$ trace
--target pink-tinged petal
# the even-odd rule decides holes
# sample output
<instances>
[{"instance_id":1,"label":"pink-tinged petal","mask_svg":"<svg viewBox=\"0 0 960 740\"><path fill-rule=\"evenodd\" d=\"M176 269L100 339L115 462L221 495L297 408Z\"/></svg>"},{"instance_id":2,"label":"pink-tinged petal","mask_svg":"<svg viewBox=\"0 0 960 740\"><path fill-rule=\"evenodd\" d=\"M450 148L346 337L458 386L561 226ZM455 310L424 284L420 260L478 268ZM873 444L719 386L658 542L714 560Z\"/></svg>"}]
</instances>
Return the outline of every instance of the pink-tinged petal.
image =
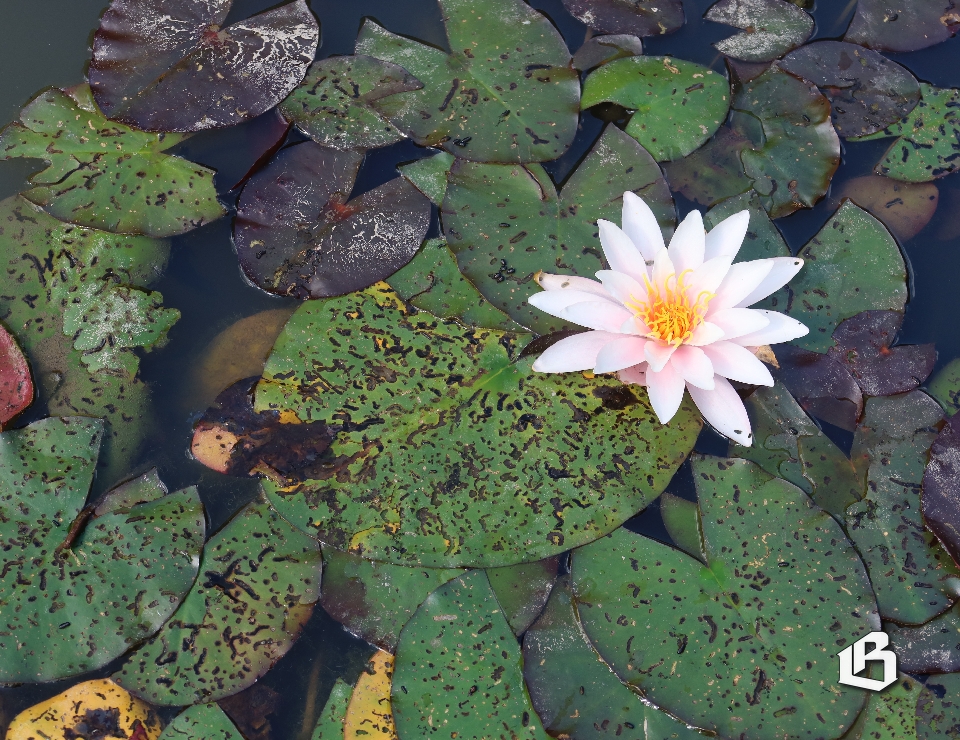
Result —
<instances>
[{"instance_id":1,"label":"pink-tinged petal","mask_svg":"<svg viewBox=\"0 0 960 740\"><path fill-rule=\"evenodd\" d=\"M655 257L651 272L651 281L654 286L662 290L669 280L671 289L674 286L676 271L668 250L664 249L659 252Z\"/></svg>"},{"instance_id":2,"label":"pink-tinged petal","mask_svg":"<svg viewBox=\"0 0 960 740\"><path fill-rule=\"evenodd\" d=\"M595 301L577 303L566 308L560 313L559 317L588 328L602 331L617 332L626 320L632 317L632 313L621 306L610 302Z\"/></svg>"},{"instance_id":3,"label":"pink-tinged petal","mask_svg":"<svg viewBox=\"0 0 960 740\"><path fill-rule=\"evenodd\" d=\"M569 306L580 303L588 303L592 304L601 302L597 296L593 294L574 290L556 290L536 293L527 300L529 304L553 316L561 317L561 312ZM601 301L607 305L614 307L620 306L611 299Z\"/></svg>"},{"instance_id":4,"label":"pink-tinged petal","mask_svg":"<svg viewBox=\"0 0 960 740\"><path fill-rule=\"evenodd\" d=\"M552 274L540 272L534 277L540 287L547 291L566 290L572 290L580 292L589 293L608 300L612 300L612 298L599 282L584 277Z\"/></svg>"},{"instance_id":5,"label":"pink-tinged petal","mask_svg":"<svg viewBox=\"0 0 960 740\"><path fill-rule=\"evenodd\" d=\"M645 360L644 347L648 340L643 337L630 337L617 339L606 344L599 353L594 368L595 373L607 373L621 370L639 364Z\"/></svg>"},{"instance_id":6,"label":"pink-tinged petal","mask_svg":"<svg viewBox=\"0 0 960 740\"><path fill-rule=\"evenodd\" d=\"M668 249L671 259L676 269L677 274L700 267L704 260L705 248L705 233L701 213L695 210L690 212L678 226L670 242Z\"/></svg>"},{"instance_id":7,"label":"pink-tinged petal","mask_svg":"<svg viewBox=\"0 0 960 740\"><path fill-rule=\"evenodd\" d=\"M723 339L731 339L754 333L766 327L769 321L765 314L759 310L740 308L727 308L716 311L709 311L706 318L711 323L719 327L724 332Z\"/></svg>"},{"instance_id":8,"label":"pink-tinged petal","mask_svg":"<svg viewBox=\"0 0 960 740\"><path fill-rule=\"evenodd\" d=\"M646 385L650 402L661 424L666 424L673 418L682 403L684 391L686 385L684 379L668 364L658 372L654 372L649 366L645 374Z\"/></svg>"},{"instance_id":9,"label":"pink-tinged petal","mask_svg":"<svg viewBox=\"0 0 960 740\"><path fill-rule=\"evenodd\" d=\"M703 416L718 432L744 446L752 446L752 433L749 418L742 401L733 386L724 378L718 375L715 379L715 386L713 390L705 390L692 386L688 386L691 396Z\"/></svg>"},{"instance_id":10,"label":"pink-tinged petal","mask_svg":"<svg viewBox=\"0 0 960 740\"><path fill-rule=\"evenodd\" d=\"M711 301L711 306L714 310L738 306L740 302L760 285L771 271L773 266L770 260L756 260L733 264L715 292L715 296Z\"/></svg>"},{"instance_id":11,"label":"pink-tinged petal","mask_svg":"<svg viewBox=\"0 0 960 740\"><path fill-rule=\"evenodd\" d=\"M749 211L744 210L727 218L718 224L706 235L705 244L705 259L710 259L720 256L728 256L732 259L735 258L740 249L749 225Z\"/></svg>"},{"instance_id":12,"label":"pink-tinged petal","mask_svg":"<svg viewBox=\"0 0 960 740\"><path fill-rule=\"evenodd\" d=\"M750 334L742 335L736 338L736 343L746 347L768 345L789 341L807 335L809 331L808 327L799 321L777 312L757 309L736 309L740 310L751 310L764 315L768 322L767 326Z\"/></svg>"},{"instance_id":13,"label":"pink-tinged petal","mask_svg":"<svg viewBox=\"0 0 960 740\"><path fill-rule=\"evenodd\" d=\"M652 261L657 253L664 249L664 240L660 226L653 212L645 202L633 192L628 191L623 194L622 223L622 229L641 253L646 261Z\"/></svg>"},{"instance_id":14,"label":"pink-tinged petal","mask_svg":"<svg viewBox=\"0 0 960 740\"><path fill-rule=\"evenodd\" d=\"M702 292L715 293L731 268L731 258L722 256L707 261L693 271L686 283L689 287L687 293L695 301Z\"/></svg>"},{"instance_id":15,"label":"pink-tinged petal","mask_svg":"<svg viewBox=\"0 0 960 740\"><path fill-rule=\"evenodd\" d=\"M705 320L694 330L690 339L685 343L694 346L706 346L723 338L724 334L722 329L716 325Z\"/></svg>"},{"instance_id":16,"label":"pink-tinged petal","mask_svg":"<svg viewBox=\"0 0 960 740\"><path fill-rule=\"evenodd\" d=\"M618 378L621 382L627 385L633 384L642 385L646 385L646 377L645 373L646 363L642 363L623 370L619 371Z\"/></svg>"},{"instance_id":17,"label":"pink-tinged petal","mask_svg":"<svg viewBox=\"0 0 960 740\"><path fill-rule=\"evenodd\" d=\"M718 375L737 381L756 385L773 386L774 381L767 367L751 352L740 345L729 341L720 341L703 348L706 355L712 362L713 368Z\"/></svg>"},{"instance_id":18,"label":"pink-tinged petal","mask_svg":"<svg viewBox=\"0 0 960 740\"><path fill-rule=\"evenodd\" d=\"M649 327L639 318L635 316L626 321L622 324L619 331L624 334L645 336L650 333Z\"/></svg>"},{"instance_id":19,"label":"pink-tinged petal","mask_svg":"<svg viewBox=\"0 0 960 740\"><path fill-rule=\"evenodd\" d=\"M675 344L666 344L658 340L649 340L645 346L644 351L645 357L650 366L650 370L654 372L659 372L666 366L677 347Z\"/></svg>"},{"instance_id":20,"label":"pink-tinged petal","mask_svg":"<svg viewBox=\"0 0 960 740\"><path fill-rule=\"evenodd\" d=\"M621 335L599 331L589 331L567 337L556 342L543 352L532 365L532 370L540 372L567 372L587 370L592 369L596 362L597 356L604 345L619 338Z\"/></svg>"},{"instance_id":21,"label":"pink-tinged petal","mask_svg":"<svg viewBox=\"0 0 960 740\"><path fill-rule=\"evenodd\" d=\"M647 299L647 288L628 274L611 270L601 270L595 274L602 282L603 287L618 303L625 304L629 301L636 303L645 303Z\"/></svg>"},{"instance_id":22,"label":"pink-tinged petal","mask_svg":"<svg viewBox=\"0 0 960 740\"><path fill-rule=\"evenodd\" d=\"M736 305L743 307L749 306L770 295L788 283L799 271L803 265L803 259L791 257L770 258L764 261L772 263L772 268L769 273L751 293L739 301Z\"/></svg>"},{"instance_id":23,"label":"pink-tinged petal","mask_svg":"<svg viewBox=\"0 0 960 740\"><path fill-rule=\"evenodd\" d=\"M600 240L606 258L611 270L627 274L641 282L647 274L647 268L644 258L628 236L616 225L601 218L598 222Z\"/></svg>"},{"instance_id":24,"label":"pink-tinged petal","mask_svg":"<svg viewBox=\"0 0 960 740\"><path fill-rule=\"evenodd\" d=\"M714 388L714 368L712 362L701 348L688 345L680 345L670 358L670 364L677 373L688 383L708 390Z\"/></svg>"}]
</instances>

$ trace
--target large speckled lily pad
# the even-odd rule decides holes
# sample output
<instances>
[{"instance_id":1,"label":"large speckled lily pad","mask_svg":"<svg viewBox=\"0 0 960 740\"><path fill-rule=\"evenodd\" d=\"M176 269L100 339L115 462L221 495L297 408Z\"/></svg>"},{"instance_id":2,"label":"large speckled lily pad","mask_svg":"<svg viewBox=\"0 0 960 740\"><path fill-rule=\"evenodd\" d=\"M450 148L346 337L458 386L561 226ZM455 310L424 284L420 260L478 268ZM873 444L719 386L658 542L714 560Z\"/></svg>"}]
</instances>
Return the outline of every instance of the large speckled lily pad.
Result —
<instances>
[{"instance_id":1,"label":"large speckled lily pad","mask_svg":"<svg viewBox=\"0 0 960 740\"><path fill-rule=\"evenodd\" d=\"M682 0L563 0L564 7L576 18L597 31L606 34L630 34L640 37L661 35L671 33L679 29L685 21Z\"/></svg>"},{"instance_id":2,"label":"large speckled lily pad","mask_svg":"<svg viewBox=\"0 0 960 740\"><path fill-rule=\"evenodd\" d=\"M113 0L93 40L92 57L88 75L98 104L110 118L147 131L195 131L234 125L269 111L301 81L314 56L319 39L319 26L305 0L294 0L224 28L234 0L190 0L178 2L150 0Z\"/></svg>"},{"instance_id":3,"label":"large speckled lily pad","mask_svg":"<svg viewBox=\"0 0 960 740\"><path fill-rule=\"evenodd\" d=\"M954 0L898 0L892 3L887 0L858 0L855 14L845 35L844 40L882 51L905 52L917 50L937 44L951 37L960 25L960 17Z\"/></svg>"},{"instance_id":4,"label":"large speckled lily pad","mask_svg":"<svg viewBox=\"0 0 960 740\"><path fill-rule=\"evenodd\" d=\"M520 0L490 0L480 6L470 0L439 0L452 54L391 33L368 18L363 24L356 43L356 52L399 65L423 83L423 89L401 93L371 102L375 109L420 145L441 147L459 157L486 162L516 163L553 160L565 153L576 133L579 92L578 77L563 39L548 19Z\"/></svg>"},{"instance_id":5,"label":"large speckled lily pad","mask_svg":"<svg viewBox=\"0 0 960 740\"><path fill-rule=\"evenodd\" d=\"M906 182L927 182L954 172L960 164L958 153L960 130L960 89L942 89L920 82L921 100L905 119L890 126L882 131L857 139L861 141L894 136L898 136L874 170L879 174Z\"/></svg>"},{"instance_id":6,"label":"large speckled lily pad","mask_svg":"<svg viewBox=\"0 0 960 740\"><path fill-rule=\"evenodd\" d=\"M866 473L866 494L863 500L850 506L845 513L845 529L866 563L882 617L904 624L921 624L947 610L960 594L960 571L932 534L924 528L921 506L921 489L928 453L937 435L937 426L943 415L938 404L920 390L901 395L869 399L865 406L864 417L856 432L851 456L858 469Z\"/></svg>"},{"instance_id":7,"label":"large speckled lily pad","mask_svg":"<svg viewBox=\"0 0 960 740\"><path fill-rule=\"evenodd\" d=\"M183 136L145 133L106 119L94 103L89 86L83 85L65 91L48 89L25 106L18 120L0 131L0 150L4 159L30 157L47 161L48 167L29 178L33 186L22 195L62 221L103 230L160 237L184 233L225 214L213 186L213 170L163 152L182 140Z\"/></svg>"},{"instance_id":8,"label":"large speckled lily pad","mask_svg":"<svg viewBox=\"0 0 960 740\"><path fill-rule=\"evenodd\" d=\"M181 605L156 636L131 654L114 678L120 684L156 705L179 706L217 700L235 693L253 684L293 645L319 597L321 557L317 544L281 519L262 500L246 506L204 545L197 579Z\"/></svg>"},{"instance_id":9,"label":"large speckled lily pad","mask_svg":"<svg viewBox=\"0 0 960 740\"><path fill-rule=\"evenodd\" d=\"M242 740L242 736L223 710L216 703L208 703L190 707L173 719L160 736L159 740Z\"/></svg>"},{"instance_id":10,"label":"large speckled lily pad","mask_svg":"<svg viewBox=\"0 0 960 740\"><path fill-rule=\"evenodd\" d=\"M614 103L635 112L625 128L658 162L682 158L697 149L713 135L726 118L731 96L727 80L704 66L683 60L656 56L635 56L606 63L585 79L581 105L583 110L604 102Z\"/></svg>"},{"instance_id":11,"label":"large speckled lily pad","mask_svg":"<svg viewBox=\"0 0 960 740\"><path fill-rule=\"evenodd\" d=\"M130 501L117 495L96 510L84 506L93 476L102 429L100 420L75 417L45 419L20 430L0 433L0 540L4 543L0 557L0 654L0 682L46 681L74 676L103 666L158 630L180 603L197 574L197 562L204 534L203 511L195 488L168 495L156 479Z\"/></svg>"},{"instance_id":12,"label":"large speckled lily pad","mask_svg":"<svg viewBox=\"0 0 960 740\"><path fill-rule=\"evenodd\" d=\"M803 44L812 34L814 27L814 19L796 4L782 0L720 0L708 10L704 17L708 20L729 25L744 31L713 44L724 55L748 62L769 62Z\"/></svg>"},{"instance_id":13,"label":"large speckled lily pad","mask_svg":"<svg viewBox=\"0 0 960 740\"><path fill-rule=\"evenodd\" d=\"M673 202L659 167L639 144L614 126L608 126L582 163L567 180L559 194L545 171L536 164L525 167L456 162L451 170L446 197L441 213L444 232L464 274L488 300L522 325L544 334L568 327L562 321L528 305L527 298L540 290L533 277L539 271L592 276L605 266L596 224L598 217L620 223L623 191L634 191L648 202L668 236L676 220Z\"/></svg>"},{"instance_id":14,"label":"large speckled lily pad","mask_svg":"<svg viewBox=\"0 0 960 740\"><path fill-rule=\"evenodd\" d=\"M788 286L793 294L784 312L803 322L811 329L808 335L795 341L795 345L817 352L825 352L833 346L832 333L842 321L866 310L886 310L903 311L908 296L905 264L896 241L878 220L850 201L846 201L798 255L806 261L804 267Z\"/></svg>"},{"instance_id":15,"label":"large speckled lily pad","mask_svg":"<svg viewBox=\"0 0 960 740\"><path fill-rule=\"evenodd\" d=\"M497 737L507 728L511 737L544 740L548 738L533 708L523 679L521 651L483 571L471 571L443 585L427 598L402 631L397 649L392 685L391 702L400 740L413 740L431 736L435 732L461 738Z\"/></svg>"},{"instance_id":16,"label":"large speckled lily pad","mask_svg":"<svg viewBox=\"0 0 960 740\"><path fill-rule=\"evenodd\" d=\"M917 740L932 740L945 738L955 740L960 737L960 674L948 674L929 678L920 693L917 703Z\"/></svg>"},{"instance_id":17,"label":"large speckled lily pad","mask_svg":"<svg viewBox=\"0 0 960 740\"><path fill-rule=\"evenodd\" d=\"M334 57L316 62L310 67L304 80L279 106L279 111L302 131L322 145L340 149L382 147L399 141L405 137L373 108L372 102L397 93L421 89L422 83L397 65L365 56Z\"/></svg>"},{"instance_id":18,"label":"large speckled lily pad","mask_svg":"<svg viewBox=\"0 0 960 740\"><path fill-rule=\"evenodd\" d=\"M256 409L293 413L302 420L324 420L342 430L320 462L329 470L325 477L286 487L264 482L270 499L285 518L334 547L371 558L405 565L497 567L542 559L599 537L625 521L659 494L691 448L702 422L687 404L667 427L658 425L642 390L639 396L614 379L531 372L532 358L513 361L530 336L468 328L419 313L409 314L387 286L376 286L359 294L304 304L292 317L275 346L256 392Z\"/></svg>"},{"instance_id":19,"label":"large speckled lily pad","mask_svg":"<svg viewBox=\"0 0 960 740\"><path fill-rule=\"evenodd\" d=\"M707 565L671 547L622 529L573 553L572 570L574 594L581 622L590 641L623 681L641 691L650 701L687 722L732 738L747 733L762 737L838 737L851 725L867 699L864 691L837 684L836 652L877 628L876 606L864 566L835 520L790 483L772 478L748 461L705 458L692 463L702 521Z\"/></svg>"},{"instance_id":20,"label":"large speckled lily pad","mask_svg":"<svg viewBox=\"0 0 960 740\"><path fill-rule=\"evenodd\" d=\"M917 704L923 685L912 677L899 673L895 682L881 692L872 692L869 696L867 704L848 733L844 735L844 740L916 740Z\"/></svg>"}]
</instances>

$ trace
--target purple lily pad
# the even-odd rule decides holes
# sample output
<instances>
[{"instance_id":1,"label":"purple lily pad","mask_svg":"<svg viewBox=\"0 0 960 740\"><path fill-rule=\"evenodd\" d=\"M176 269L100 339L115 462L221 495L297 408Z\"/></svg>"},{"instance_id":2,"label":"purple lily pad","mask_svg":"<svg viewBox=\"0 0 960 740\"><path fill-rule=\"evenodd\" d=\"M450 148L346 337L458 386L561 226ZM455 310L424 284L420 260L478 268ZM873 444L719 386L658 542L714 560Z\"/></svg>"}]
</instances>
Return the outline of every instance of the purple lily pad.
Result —
<instances>
[{"instance_id":1,"label":"purple lily pad","mask_svg":"<svg viewBox=\"0 0 960 740\"><path fill-rule=\"evenodd\" d=\"M775 350L780 368L772 374L785 386L808 413L847 431L854 431L863 408L863 394L855 379L845 367L828 355L809 351L790 345L778 345Z\"/></svg>"},{"instance_id":2,"label":"purple lily pad","mask_svg":"<svg viewBox=\"0 0 960 740\"><path fill-rule=\"evenodd\" d=\"M937 537L954 560L960 564L960 413L951 417L937 437L930 451L930 460L923 476L922 511L926 525Z\"/></svg>"},{"instance_id":3,"label":"purple lily pad","mask_svg":"<svg viewBox=\"0 0 960 740\"><path fill-rule=\"evenodd\" d=\"M685 20L682 0L563 0L564 7L576 18L600 33L605 34L632 34L640 37L660 35L674 32L682 26Z\"/></svg>"},{"instance_id":4,"label":"purple lily pad","mask_svg":"<svg viewBox=\"0 0 960 740\"><path fill-rule=\"evenodd\" d=\"M955 0L902 0L892 3L887 0L858 0L856 13L844 38L849 41L882 51L903 52L919 50L944 41L954 35L960 27L960 11Z\"/></svg>"}]
</instances>

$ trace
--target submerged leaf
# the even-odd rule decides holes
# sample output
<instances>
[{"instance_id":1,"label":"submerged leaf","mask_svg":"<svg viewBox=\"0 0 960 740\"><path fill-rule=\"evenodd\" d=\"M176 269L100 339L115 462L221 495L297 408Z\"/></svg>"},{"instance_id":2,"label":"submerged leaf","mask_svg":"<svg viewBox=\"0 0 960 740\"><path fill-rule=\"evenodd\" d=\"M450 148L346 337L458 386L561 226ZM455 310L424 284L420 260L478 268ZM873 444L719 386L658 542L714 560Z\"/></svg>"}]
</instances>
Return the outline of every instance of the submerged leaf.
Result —
<instances>
[{"instance_id":1,"label":"submerged leaf","mask_svg":"<svg viewBox=\"0 0 960 740\"><path fill-rule=\"evenodd\" d=\"M559 561L558 555L538 561L499 568L486 569L491 586L514 633L518 635L523 634L539 615L544 607L556 581Z\"/></svg>"},{"instance_id":2,"label":"submerged leaf","mask_svg":"<svg viewBox=\"0 0 960 740\"><path fill-rule=\"evenodd\" d=\"M222 216L225 210L217 200L212 170L164 152L183 138L145 133L106 119L95 104L89 87L82 85L66 91L51 89L34 98L21 112L20 119L0 131L0 147L4 158L29 157L46 160L48 167L29 178L33 187L21 194L61 221L108 231L161 237L184 233Z\"/></svg>"},{"instance_id":3,"label":"submerged leaf","mask_svg":"<svg viewBox=\"0 0 960 740\"><path fill-rule=\"evenodd\" d=\"M4 327L0 325L0 428L32 404L34 396L34 387L29 365L15 339Z\"/></svg>"},{"instance_id":4,"label":"submerged leaf","mask_svg":"<svg viewBox=\"0 0 960 740\"><path fill-rule=\"evenodd\" d=\"M714 44L719 51L730 57L749 62L769 62L805 43L814 30L814 19L798 6L785 0L720 0L708 10L704 17L708 20L729 25L744 31Z\"/></svg>"},{"instance_id":5,"label":"submerged leaf","mask_svg":"<svg viewBox=\"0 0 960 740\"><path fill-rule=\"evenodd\" d=\"M192 131L229 126L257 116L274 107L301 81L315 54L319 38L319 27L304 0L295 0L224 28L222 27L234 0L113 0L93 38L93 53L88 75L96 102L108 117L147 131Z\"/></svg>"},{"instance_id":6,"label":"submerged leaf","mask_svg":"<svg viewBox=\"0 0 960 740\"><path fill-rule=\"evenodd\" d=\"M363 23L356 44L356 52L398 65L423 83L423 89L395 94L372 102L375 109L421 146L436 146L465 159L488 162L515 163L554 160L567 150L576 134L578 119L579 83L563 38L547 18L520 0L487 0L481 7L471 0L439 0L451 54L390 32L370 19Z\"/></svg>"},{"instance_id":7,"label":"submerged leaf","mask_svg":"<svg viewBox=\"0 0 960 740\"><path fill-rule=\"evenodd\" d=\"M613 60L642 54L642 41L637 36L629 34L611 34L591 37L585 41L573 56L572 67L582 72L588 72Z\"/></svg>"},{"instance_id":8,"label":"submerged leaf","mask_svg":"<svg viewBox=\"0 0 960 740\"><path fill-rule=\"evenodd\" d=\"M960 672L960 650L956 647L960 642L960 603L955 603L950 610L920 626L901 626L894 623L885 623L884 630L890 636L891 648L897 655L899 670L919 674Z\"/></svg>"},{"instance_id":9,"label":"submerged leaf","mask_svg":"<svg viewBox=\"0 0 960 740\"><path fill-rule=\"evenodd\" d=\"M230 719L218 705L214 703L196 705L188 708L176 717L164 730L158 740L244 740L242 736Z\"/></svg>"},{"instance_id":10,"label":"submerged leaf","mask_svg":"<svg viewBox=\"0 0 960 740\"><path fill-rule=\"evenodd\" d=\"M955 0L898 0L893 5L887 0L858 0L855 15L846 33L845 40L883 51L904 52L919 50L944 41L954 35L960 25L960 17Z\"/></svg>"},{"instance_id":11,"label":"submerged leaf","mask_svg":"<svg viewBox=\"0 0 960 740\"><path fill-rule=\"evenodd\" d=\"M845 181L840 187L831 191L830 201L834 203L834 207L847 198L866 210L879 219L902 244L920 233L930 221L938 209L939 195L937 186L932 183L913 183L903 182L879 175L872 174Z\"/></svg>"},{"instance_id":12,"label":"submerged leaf","mask_svg":"<svg viewBox=\"0 0 960 740\"><path fill-rule=\"evenodd\" d=\"M682 26L685 20L682 0L563 0L564 8L576 18L601 34L630 34L640 37L660 35L674 32Z\"/></svg>"},{"instance_id":13,"label":"submerged leaf","mask_svg":"<svg viewBox=\"0 0 960 740\"><path fill-rule=\"evenodd\" d=\"M342 425L342 430L323 458L324 476L288 488L265 483L270 499L283 516L329 545L374 559L407 565L496 567L545 558L601 536L626 520L659 494L690 449L702 423L687 404L669 426L658 425L646 399L611 378L533 373L531 359L513 360L529 336L466 327L419 313L407 314L395 294L384 286L338 299L306 302L294 315L278 341L256 393L256 409L294 413L299 419Z\"/></svg>"},{"instance_id":14,"label":"submerged leaf","mask_svg":"<svg viewBox=\"0 0 960 740\"><path fill-rule=\"evenodd\" d=\"M954 414L939 433L932 445L929 461L923 475L922 511L925 524L937 537L956 562L960 563L960 416Z\"/></svg>"},{"instance_id":15,"label":"submerged leaf","mask_svg":"<svg viewBox=\"0 0 960 740\"><path fill-rule=\"evenodd\" d=\"M671 189L682 194L688 199L705 206L712 207L728 199L746 193L752 193L752 181L744 172L740 157L741 153L750 146L750 139L727 125L723 125L707 143L683 159L664 163L664 169Z\"/></svg>"},{"instance_id":16,"label":"submerged leaf","mask_svg":"<svg viewBox=\"0 0 960 740\"><path fill-rule=\"evenodd\" d=\"M697 559L703 561L707 560L702 535L702 525L699 507L693 502L665 492L660 499L660 510L664 525L675 546ZM754 426L755 432L758 427Z\"/></svg>"},{"instance_id":17,"label":"submerged leaf","mask_svg":"<svg viewBox=\"0 0 960 740\"><path fill-rule=\"evenodd\" d=\"M927 392L939 402L948 416L953 416L960 408L960 358L951 361L938 372L927 386Z\"/></svg>"},{"instance_id":18,"label":"submerged leaf","mask_svg":"<svg viewBox=\"0 0 960 740\"><path fill-rule=\"evenodd\" d=\"M234 228L235 243L242 270L255 285L271 293L303 299L340 295L362 289L387 277L412 259L428 230L431 212L429 201L405 179L399 177L348 201L363 156L362 152L334 150L309 141L282 149L270 164L251 178L241 193Z\"/></svg>"}]
</instances>

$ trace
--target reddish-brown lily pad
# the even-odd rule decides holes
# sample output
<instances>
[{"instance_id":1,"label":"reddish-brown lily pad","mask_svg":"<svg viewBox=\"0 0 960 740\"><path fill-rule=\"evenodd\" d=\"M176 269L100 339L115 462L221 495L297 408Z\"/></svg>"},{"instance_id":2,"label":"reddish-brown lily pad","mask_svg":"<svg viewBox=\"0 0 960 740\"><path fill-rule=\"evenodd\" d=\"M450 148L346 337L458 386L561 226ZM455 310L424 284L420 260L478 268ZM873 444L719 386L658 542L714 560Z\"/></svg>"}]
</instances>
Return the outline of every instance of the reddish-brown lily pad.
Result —
<instances>
[{"instance_id":1,"label":"reddish-brown lily pad","mask_svg":"<svg viewBox=\"0 0 960 740\"><path fill-rule=\"evenodd\" d=\"M792 345L778 345L775 351L780 367L773 374L790 392L809 414L848 431L854 430L863 408L863 393L853 377L843 366L828 355L801 349Z\"/></svg>"},{"instance_id":2,"label":"reddish-brown lily pad","mask_svg":"<svg viewBox=\"0 0 960 740\"><path fill-rule=\"evenodd\" d=\"M930 460L923 476L922 511L926 525L937 537L956 562L960 562L960 414L954 414L940 432L930 450Z\"/></svg>"},{"instance_id":3,"label":"reddish-brown lily pad","mask_svg":"<svg viewBox=\"0 0 960 740\"><path fill-rule=\"evenodd\" d=\"M856 6L856 13L846 33L845 40L883 51L904 52L925 48L944 41L954 35L960 27L960 9L955 0L897 0L893 2L886 0L859 0Z\"/></svg>"},{"instance_id":4,"label":"reddish-brown lily pad","mask_svg":"<svg viewBox=\"0 0 960 740\"><path fill-rule=\"evenodd\" d=\"M28 363L14 338L4 327L0 326L0 428L29 406L34 396L34 388Z\"/></svg>"},{"instance_id":5,"label":"reddish-brown lily pad","mask_svg":"<svg viewBox=\"0 0 960 740\"><path fill-rule=\"evenodd\" d=\"M838 206L844 199L848 198L882 222L893 235L902 243L914 237L930 222L938 208L939 194L937 186L933 183L902 182L882 175L871 174L849 180L831 192L830 201Z\"/></svg>"}]
</instances>

